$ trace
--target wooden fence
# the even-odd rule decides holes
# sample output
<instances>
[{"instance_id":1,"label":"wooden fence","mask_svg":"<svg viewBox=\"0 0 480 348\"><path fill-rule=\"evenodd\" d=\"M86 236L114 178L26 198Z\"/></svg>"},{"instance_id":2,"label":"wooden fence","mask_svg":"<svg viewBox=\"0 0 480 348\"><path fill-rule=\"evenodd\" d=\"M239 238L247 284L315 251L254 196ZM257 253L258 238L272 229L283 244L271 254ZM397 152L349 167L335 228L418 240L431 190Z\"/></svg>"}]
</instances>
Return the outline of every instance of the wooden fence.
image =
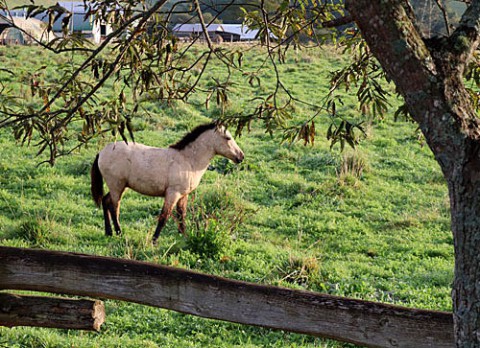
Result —
<instances>
[{"instance_id":1,"label":"wooden fence","mask_svg":"<svg viewBox=\"0 0 480 348\"><path fill-rule=\"evenodd\" d=\"M63 298L54 298L42 296L27 296L15 294L0 293L0 325L9 327L20 326L29 326L68 329L85 330L99 330L105 319L105 310L103 302L96 300L82 300Z\"/></svg>"},{"instance_id":2,"label":"wooden fence","mask_svg":"<svg viewBox=\"0 0 480 348\"><path fill-rule=\"evenodd\" d=\"M28 290L127 301L168 309L203 317L312 335L373 347L433 347L438 348L454 346L452 313L412 309L391 305L332 296L316 293L237 281L176 268L129 260L51 251L0 247L0 290ZM0 313L6 305L6 299L0 298ZM11 326L5 320L0 315L0 325Z\"/></svg>"}]
</instances>

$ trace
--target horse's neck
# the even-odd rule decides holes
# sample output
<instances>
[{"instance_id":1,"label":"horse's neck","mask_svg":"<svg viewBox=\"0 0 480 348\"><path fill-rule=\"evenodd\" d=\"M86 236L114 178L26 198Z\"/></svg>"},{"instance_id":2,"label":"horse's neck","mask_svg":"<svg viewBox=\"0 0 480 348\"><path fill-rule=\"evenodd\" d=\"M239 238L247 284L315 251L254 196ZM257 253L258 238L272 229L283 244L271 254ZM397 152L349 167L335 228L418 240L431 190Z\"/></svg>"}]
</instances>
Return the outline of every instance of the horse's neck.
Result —
<instances>
[{"instance_id":1,"label":"horse's neck","mask_svg":"<svg viewBox=\"0 0 480 348\"><path fill-rule=\"evenodd\" d=\"M213 148L208 143L202 135L197 140L192 143L182 150L184 155L185 159L190 162L191 166L195 171L199 171L204 172L208 167L211 161L215 155Z\"/></svg>"}]
</instances>

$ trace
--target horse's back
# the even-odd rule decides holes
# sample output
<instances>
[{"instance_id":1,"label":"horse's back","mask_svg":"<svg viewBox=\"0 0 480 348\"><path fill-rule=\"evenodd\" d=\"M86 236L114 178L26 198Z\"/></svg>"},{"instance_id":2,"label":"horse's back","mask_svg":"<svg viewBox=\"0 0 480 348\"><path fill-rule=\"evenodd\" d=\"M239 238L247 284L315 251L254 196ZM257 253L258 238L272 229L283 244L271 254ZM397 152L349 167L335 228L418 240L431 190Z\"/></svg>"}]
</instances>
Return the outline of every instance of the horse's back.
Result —
<instances>
[{"instance_id":1,"label":"horse's back","mask_svg":"<svg viewBox=\"0 0 480 348\"><path fill-rule=\"evenodd\" d=\"M145 145L133 143L116 142L106 145L104 148L99 154L99 168L103 175L106 176L113 174L118 177L124 176L128 176L131 169L131 158L135 156L135 153L141 152Z\"/></svg>"},{"instance_id":2,"label":"horse's back","mask_svg":"<svg viewBox=\"0 0 480 348\"><path fill-rule=\"evenodd\" d=\"M136 191L147 195L162 196L164 193L167 177L167 172L166 164L168 157L168 149L157 148L135 143L116 142L107 145L99 154L99 167L110 190L116 189L120 190L125 187L129 187Z\"/></svg>"}]
</instances>

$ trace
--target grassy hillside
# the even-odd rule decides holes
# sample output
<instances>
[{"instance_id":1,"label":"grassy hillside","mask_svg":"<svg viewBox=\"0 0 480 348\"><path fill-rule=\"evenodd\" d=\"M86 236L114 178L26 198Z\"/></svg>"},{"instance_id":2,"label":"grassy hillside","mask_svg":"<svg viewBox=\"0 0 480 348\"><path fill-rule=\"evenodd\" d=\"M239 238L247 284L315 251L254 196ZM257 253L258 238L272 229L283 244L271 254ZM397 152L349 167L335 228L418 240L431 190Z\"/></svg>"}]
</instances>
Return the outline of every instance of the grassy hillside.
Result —
<instances>
[{"instance_id":1,"label":"grassy hillside","mask_svg":"<svg viewBox=\"0 0 480 348\"><path fill-rule=\"evenodd\" d=\"M220 158L213 163L216 170L208 171L190 204L188 218L191 237L186 239L177 233L175 221L169 221L156 247L150 241L162 200L128 192L123 199L121 221L125 234L121 237L108 238L103 235L102 213L94 205L89 195L89 169L96 154L110 138L100 139L89 147L60 160L54 168L37 164L43 159L35 157L36 147L19 147L8 130L0 130L0 245L53 249L141 260L201 271L230 278L429 309L451 310L450 288L453 277L453 246L449 227L448 196L442 175L429 150L417 136L415 124L395 123L388 119L374 123L366 129L368 136L356 151L331 152L325 139L326 123L319 118L317 125L317 139L313 147L280 145L280 135L267 136L259 123L237 141L246 154L245 164L235 166ZM0 329L0 347L349 347L353 346L310 337L198 318L164 310L107 300L107 321L100 333L30 328ZM179 103L168 105L152 102L144 118L135 122L137 141L156 146L168 146L195 125L209 120L215 113L215 109L206 110L198 99L195 107ZM294 54L281 68L292 91L308 100L320 100L327 87L327 73L345 59L332 51L311 51ZM0 55L7 61L6 66L22 69L27 64L44 64L45 58L33 48L18 47L10 48L0 47ZM239 79L230 108L239 109L249 102L243 84ZM340 113L354 114L353 98L347 97ZM298 107L296 118L308 113L308 108ZM254 64L255 51L245 60L246 64ZM234 216L242 217L238 226L231 226ZM224 74L221 70L209 74Z\"/></svg>"},{"instance_id":2,"label":"grassy hillside","mask_svg":"<svg viewBox=\"0 0 480 348\"><path fill-rule=\"evenodd\" d=\"M6 0L6 5L11 9L16 7L28 5L32 4L33 3L29 0ZM35 0L34 3L36 5L51 6L55 5L55 4L60 1L54 0Z\"/></svg>"}]
</instances>

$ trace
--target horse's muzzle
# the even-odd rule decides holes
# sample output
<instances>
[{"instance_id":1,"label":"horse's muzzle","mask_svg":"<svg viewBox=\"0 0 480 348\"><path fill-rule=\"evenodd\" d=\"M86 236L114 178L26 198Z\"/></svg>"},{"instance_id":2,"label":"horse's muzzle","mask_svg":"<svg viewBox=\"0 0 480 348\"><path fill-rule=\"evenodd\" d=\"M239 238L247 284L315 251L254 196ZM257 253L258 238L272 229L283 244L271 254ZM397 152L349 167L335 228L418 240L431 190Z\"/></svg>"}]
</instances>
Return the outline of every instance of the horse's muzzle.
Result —
<instances>
[{"instance_id":1,"label":"horse's muzzle","mask_svg":"<svg viewBox=\"0 0 480 348\"><path fill-rule=\"evenodd\" d=\"M236 164L240 164L244 159L244 154L243 152L241 153L235 157L234 161Z\"/></svg>"}]
</instances>

